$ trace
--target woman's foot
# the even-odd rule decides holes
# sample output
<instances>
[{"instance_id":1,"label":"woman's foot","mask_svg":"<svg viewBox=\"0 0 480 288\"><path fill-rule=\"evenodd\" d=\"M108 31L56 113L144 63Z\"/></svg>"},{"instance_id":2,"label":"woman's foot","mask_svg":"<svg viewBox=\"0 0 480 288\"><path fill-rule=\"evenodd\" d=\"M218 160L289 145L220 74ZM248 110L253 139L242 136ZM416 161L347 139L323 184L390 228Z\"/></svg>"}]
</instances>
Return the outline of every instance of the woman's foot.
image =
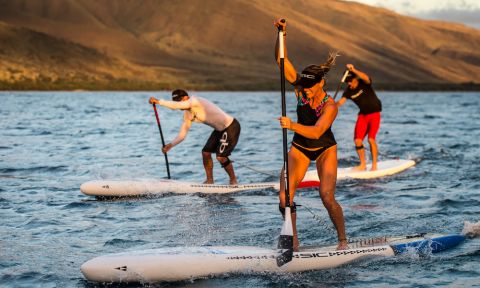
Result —
<instances>
[{"instance_id":1,"label":"woman's foot","mask_svg":"<svg viewBox=\"0 0 480 288\"><path fill-rule=\"evenodd\" d=\"M294 235L293 244L293 250L296 252L300 251L299 250L299 241L297 235Z\"/></svg>"},{"instance_id":2,"label":"woman's foot","mask_svg":"<svg viewBox=\"0 0 480 288\"><path fill-rule=\"evenodd\" d=\"M337 246L337 249L335 250L345 250L349 249L348 244L349 243L345 240L342 240L341 242L340 240Z\"/></svg>"},{"instance_id":3,"label":"woman's foot","mask_svg":"<svg viewBox=\"0 0 480 288\"><path fill-rule=\"evenodd\" d=\"M202 183L205 184L214 184L214 180L212 179L207 179Z\"/></svg>"}]
</instances>

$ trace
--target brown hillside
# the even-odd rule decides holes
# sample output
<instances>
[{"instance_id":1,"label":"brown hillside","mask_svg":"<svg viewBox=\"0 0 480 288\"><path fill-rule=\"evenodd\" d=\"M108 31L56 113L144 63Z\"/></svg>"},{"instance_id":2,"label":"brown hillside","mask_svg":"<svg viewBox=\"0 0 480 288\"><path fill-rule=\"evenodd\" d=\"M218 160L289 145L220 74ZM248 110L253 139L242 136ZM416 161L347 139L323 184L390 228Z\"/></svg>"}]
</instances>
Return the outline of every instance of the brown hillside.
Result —
<instances>
[{"instance_id":1,"label":"brown hillside","mask_svg":"<svg viewBox=\"0 0 480 288\"><path fill-rule=\"evenodd\" d=\"M454 83L479 82L480 60L480 30L453 23L426 21L400 15L387 10L350 2L330 0L292 0L288 1L254 0L149 0L141 1L119 0L113 1L81 0L42 0L36 1L20 0L14 1L0 0L0 20L13 26L36 31L77 47L75 57L87 75L95 79L125 78L140 81L182 83L190 87L213 89L260 89L275 88L278 81L278 72L273 59L273 47L276 35L272 24L275 17L282 16L288 20L288 53L297 70L308 64L323 61L329 51L338 50L341 54L338 67L331 75L332 84L337 81L345 63L350 62L369 73L378 85L392 83L406 87L423 83ZM26 77L40 68L52 77L64 70L75 71L75 65L67 61L52 62L51 58L71 59L69 49L44 41L29 41L20 45L30 46L30 53L37 59L32 67L16 58L26 57L21 53L11 55L10 60L23 67L22 75ZM4 51L8 41L0 39L0 51ZM1 65L0 80L5 79L5 66ZM23 41L23 32L17 31L16 41ZM0 60L4 63L6 58L0 53Z\"/></svg>"},{"instance_id":2,"label":"brown hillside","mask_svg":"<svg viewBox=\"0 0 480 288\"><path fill-rule=\"evenodd\" d=\"M2 67L0 77L12 81L19 81L29 79L49 78L55 80L60 78L67 79L84 79L88 78L98 81L105 80L113 77L113 75L119 75L114 71L126 69L120 63L101 54L95 49L85 47L74 43L25 28L17 28L0 22L0 59ZM124 73L124 75L132 76L133 74ZM111 69L104 69L107 67Z\"/></svg>"}]
</instances>

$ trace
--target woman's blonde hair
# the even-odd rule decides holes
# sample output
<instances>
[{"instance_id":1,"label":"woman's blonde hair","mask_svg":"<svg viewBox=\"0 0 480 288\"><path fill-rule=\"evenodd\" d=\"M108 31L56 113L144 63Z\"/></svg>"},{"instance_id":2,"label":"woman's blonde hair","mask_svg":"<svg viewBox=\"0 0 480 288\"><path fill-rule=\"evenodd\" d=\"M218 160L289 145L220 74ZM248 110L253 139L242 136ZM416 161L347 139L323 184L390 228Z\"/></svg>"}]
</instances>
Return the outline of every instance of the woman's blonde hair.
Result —
<instances>
[{"instance_id":1,"label":"woman's blonde hair","mask_svg":"<svg viewBox=\"0 0 480 288\"><path fill-rule=\"evenodd\" d=\"M336 59L339 55L338 52L330 52L328 57L325 63L319 65L315 64L307 66L301 73L308 72L312 74L315 74L324 79L326 75L335 64L336 60Z\"/></svg>"}]
</instances>

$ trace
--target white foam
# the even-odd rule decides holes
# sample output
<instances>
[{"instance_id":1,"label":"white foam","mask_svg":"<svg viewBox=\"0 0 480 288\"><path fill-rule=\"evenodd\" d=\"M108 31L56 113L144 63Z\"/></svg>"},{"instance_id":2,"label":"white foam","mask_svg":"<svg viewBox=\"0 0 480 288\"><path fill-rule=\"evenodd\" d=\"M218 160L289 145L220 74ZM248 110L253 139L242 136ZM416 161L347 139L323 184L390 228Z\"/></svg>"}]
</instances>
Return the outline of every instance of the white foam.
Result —
<instances>
[{"instance_id":1,"label":"white foam","mask_svg":"<svg viewBox=\"0 0 480 288\"><path fill-rule=\"evenodd\" d=\"M475 223L469 222L470 221L465 221L464 223L464 227L461 233L469 238L474 238L480 236L480 221Z\"/></svg>"}]
</instances>

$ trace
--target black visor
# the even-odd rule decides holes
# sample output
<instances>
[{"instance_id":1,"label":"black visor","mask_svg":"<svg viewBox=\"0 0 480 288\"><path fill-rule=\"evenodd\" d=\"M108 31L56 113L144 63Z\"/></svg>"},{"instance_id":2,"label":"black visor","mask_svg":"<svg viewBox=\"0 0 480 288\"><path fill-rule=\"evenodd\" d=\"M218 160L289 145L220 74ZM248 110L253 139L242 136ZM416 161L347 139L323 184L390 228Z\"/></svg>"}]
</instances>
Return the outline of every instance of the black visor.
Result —
<instances>
[{"instance_id":1,"label":"black visor","mask_svg":"<svg viewBox=\"0 0 480 288\"><path fill-rule=\"evenodd\" d=\"M316 84L321 81L322 78L317 77L316 75L310 74L302 73L296 84L297 85L302 87L303 88L310 88Z\"/></svg>"},{"instance_id":2,"label":"black visor","mask_svg":"<svg viewBox=\"0 0 480 288\"><path fill-rule=\"evenodd\" d=\"M324 77L328 69L322 68L321 66L317 65L309 65L304 69L300 75L298 75L297 83L294 84L303 88L310 88L321 81Z\"/></svg>"}]
</instances>

